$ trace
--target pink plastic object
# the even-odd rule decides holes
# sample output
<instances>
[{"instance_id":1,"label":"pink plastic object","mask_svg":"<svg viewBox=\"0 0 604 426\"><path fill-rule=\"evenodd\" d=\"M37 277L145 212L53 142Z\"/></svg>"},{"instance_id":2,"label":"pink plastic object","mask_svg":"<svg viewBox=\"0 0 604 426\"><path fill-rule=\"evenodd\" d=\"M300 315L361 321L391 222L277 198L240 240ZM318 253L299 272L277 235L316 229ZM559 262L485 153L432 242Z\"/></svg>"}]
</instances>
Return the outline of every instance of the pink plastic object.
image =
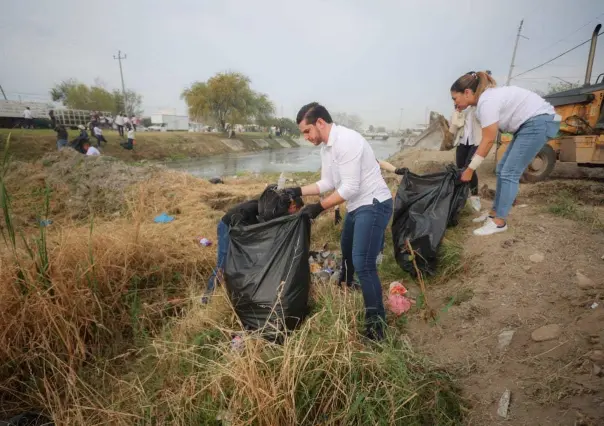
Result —
<instances>
[{"instance_id":1,"label":"pink plastic object","mask_svg":"<svg viewBox=\"0 0 604 426\"><path fill-rule=\"evenodd\" d=\"M389 287L389 295L387 304L391 312L397 316L401 315L409 310L411 306L411 302L408 298L404 296L407 293L407 289L399 282L392 282Z\"/></svg>"}]
</instances>

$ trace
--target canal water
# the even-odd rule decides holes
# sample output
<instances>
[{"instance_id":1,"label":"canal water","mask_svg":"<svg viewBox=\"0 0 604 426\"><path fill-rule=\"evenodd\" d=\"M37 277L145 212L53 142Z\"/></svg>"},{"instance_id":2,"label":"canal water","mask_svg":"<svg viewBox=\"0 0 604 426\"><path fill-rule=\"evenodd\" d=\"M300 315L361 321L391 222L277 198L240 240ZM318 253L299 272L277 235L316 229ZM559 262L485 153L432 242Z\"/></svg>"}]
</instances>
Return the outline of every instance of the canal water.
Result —
<instances>
[{"instance_id":1,"label":"canal water","mask_svg":"<svg viewBox=\"0 0 604 426\"><path fill-rule=\"evenodd\" d=\"M301 147L238 153L229 153L191 160L178 161L166 163L167 167L187 172L195 176L207 178L214 177L232 176L240 172L264 173L285 172L314 172L320 170L320 147L315 147L304 140L299 140ZM385 141L369 141L378 160L386 159L401 149L398 138L391 138Z\"/></svg>"}]
</instances>

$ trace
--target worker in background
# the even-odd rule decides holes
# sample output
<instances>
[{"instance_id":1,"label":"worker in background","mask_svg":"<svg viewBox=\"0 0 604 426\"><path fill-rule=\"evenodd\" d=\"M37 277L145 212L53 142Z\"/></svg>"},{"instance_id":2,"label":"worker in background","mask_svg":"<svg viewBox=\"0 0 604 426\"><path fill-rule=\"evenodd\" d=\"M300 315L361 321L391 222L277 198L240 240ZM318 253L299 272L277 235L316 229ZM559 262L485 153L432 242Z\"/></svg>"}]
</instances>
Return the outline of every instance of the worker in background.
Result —
<instances>
[{"instance_id":1,"label":"worker in background","mask_svg":"<svg viewBox=\"0 0 604 426\"><path fill-rule=\"evenodd\" d=\"M125 149L132 150L135 142L135 132L133 128L128 124L127 127L128 130L127 135L127 141L125 142L121 142L120 145Z\"/></svg>"},{"instance_id":2,"label":"worker in background","mask_svg":"<svg viewBox=\"0 0 604 426\"><path fill-rule=\"evenodd\" d=\"M130 119L130 123L135 131L137 130L136 127L137 123L137 119L136 119L135 115L132 115Z\"/></svg>"},{"instance_id":3,"label":"worker in background","mask_svg":"<svg viewBox=\"0 0 604 426\"><path fill-rule=\"evenodd\" d=\"M119 135L123 138L124 136L124 126L125 122L124 121L124 117L120 114L122 113L118 113L115 118L114 121L115 125L116 124Z\"/></svg>"},{"instance_id":4,"label":"worker in background","mask_svg":"<svg viewBox=\"0 0 604 426\"><path fill-rule=\"evenodd\" d=\"M49 110L48 114L51 122L51 128L54 129L57 127L56 119L55 117L54 110Z\"/></svg>"},{"instance_id":5,"label":"worker in background","mask_svg":"<svg viewBox=\"0 0 604 426\"><path fill-rule=\"evenodd\" d=\"M456 146L456 165L461 170L467 168L476 151L481 140L482 130L476 116L474 106L469 106L463 110L456 107L450 121L449 131L454 135L454 146ZM481 207L480 198L478 195L478 178L477 173L474 173L470 181L470 195L469 199L471 207L477 212L480 212Z\"/></svg>"},{"instance_id":6,"label":"worker in background","mask_svg":"<svg viewBox=\"0 0 604 426\"><path fill-rule=\"evenodd\" d=\"M266 222L279 217L296 213L302 208L303 204L301 197L294 197L293 199L289 193L276 190L276 185L270 185L258 199L243 202L233 207L222 217L217 226L217 264L208 282L206 291L202 299L202 303L206 304L215 288L217 283L224 283L224 271L229 245L228 233L231 226L248 226L262 222Z\"/></svg>"},{"instance_id":7,"label":"worker in background","mask_svg":"<svg viewBox=\"0 0 604 426\"><path fill-rule=\"evenodd\" d=\"M548 140L556 135L561 124L556 119L554 107L534 92L516 86L497 87L494 79L487 72L471 72L463 75L454 82L450 89L451 95L457 109L464 110L471 105L476 107L476 116L481 125L481 141L471 161L460 177L463 182L470 182L477 169L488 154L497 137L498 131L513 133L513 139L496 168L497 184L495 199L491 211L483 216L484 225L474 231L474 235L485 236L508 230L507 218L519 189L519 182L522 174Z\"/></svg>"},{"instance_id":8,"label":"worker in background","mask_svg":"<svg viewBox=\"0 0 604 426\"><path fill-rule=\"evenodd\" d=\"M103 142L107 143L107 140L104 138L103 133L101 127L99 123L97 123L93 129L93 132L94 136L97 140L97 147L101 147L102 143Z\"/></svg>"},{"instance_id":9,"label":"worker in background","mask_svg":"<svg viewBox=\"0 0 604 426\"><path fill-rule=\"evenodd\" d=\"M83 154L86 154L86 150L84 150L83 145L84 143L89 141L89 137L85 127L82 125L78 125L78 128L80 131L79 135L72 141L71 141L69 145L74 149L79 152Z\"/></svg>"},{"instance_id":10,"label":"worker in background","mask_svg":"<svg viewBox=\"0 0 604 426\"><path fill-rule=\"evenodd\" d=\"M57 148L60 152L64 147L68 145L68 133L64 125L60 124L59 125L54 128L54 129L57 134Z\"/></svg>"},{"instance_id":11,"label":"worker in background","mask_svg":"<svg viewBox=\"0 0 604 426\"><path fill-rule=\"evenodd\" d=\"M34 127L33 120L33 116L30 107L26 107L24 111L23 112L24 123L23 128L28 129L33 129Z\"/></svg>"},{"instance_id":12,"label":"worker in background","mask_svg":"<svg viewBox=\"0 0 604 426\"><path fill-rule=\"evenodd\" d=\"M380 168L370 145L358 132L333 123L332 117L324 106L314 102L301 107L296 120L299 128L305 139L316 146L321 146L321 179L317 182L307 186L286 189L294 196L311 196L333 191L330 195L319 202L305 206L301 212L314 219L325 210L347 202L347 209L341 240L342 255L344 262L340 281L351 287L355 270L362 289L365 306L366 337L373 340L381 340L384 336L385 312L380 281L377 271L376 261L383 244L384 233L393 211L393 202L391 193L380 172Z\"/></svg>"},{"instance_id":13,"label":"worker in background","mask_svg":"<svg viewBox=\"0 0 604 426\"><path fill-rule=\"evenodd\" d=\"M99 156L101 155L100 151L96 148L92 146L91 146L89 141L83 141L82 146L86 156Z\"/></svg>"}]
</instances>

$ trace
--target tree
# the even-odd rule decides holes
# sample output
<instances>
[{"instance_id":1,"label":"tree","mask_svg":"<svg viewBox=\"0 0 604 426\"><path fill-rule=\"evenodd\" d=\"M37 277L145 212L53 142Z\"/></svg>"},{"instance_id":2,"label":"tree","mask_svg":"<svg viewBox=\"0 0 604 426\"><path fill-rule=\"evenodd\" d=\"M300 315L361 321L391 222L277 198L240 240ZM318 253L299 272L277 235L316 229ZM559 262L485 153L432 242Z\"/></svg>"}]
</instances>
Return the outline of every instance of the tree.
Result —
<instances>
[{"instance_id":1,"label":"tree","mask_svg":"<svg viewBox=\"0 0 604 426\"><path fill-rule=\"evenodd\" d=\"M257 93L250 88L250 79L241 73L233 72L217 73L205 82L196 82L182 92L181 97L187 103L190 119L212 123L224 130L227 123L234 124L245 124L255 119L258 124L268 122L275 110L274 105L265 94Z\"/></svg>"},{"instance_id":2,"label":"tree","mask_svg":"<svg viewBox=\"0 0 604 426\"><path fill-rule=\"evenodd\" d=\"M355 130L360 131L362 125L362 121L360 117L356 114L338 113L337 112L332 115L333 120L336 124L344 126Z\"/></svg>"},{"instance_id":3,"label":"tree","mask_svg":"<svg viewBox=\"0 0 604 426\"><path fill-rule=\"evenodd\" d=\"M123 97L121 91L117 90L110 92L104 88L104 84L101 80L97 78L94 86L88 86L73 79L65 80L53 87L50 92L53 101L60 102L68 108L88 110L107 111L114 113L122 112L133 113L138 115L142 113L142 96L131 90L127 90L127 109L124 108Z\"/></svg>"},{"instance_id":4,"label":"tree","mask_svg":"<svg viewBox=\"0 0 604 426\"><path fill-rule=\"evenodd\" d=\"M581 86L580 82L569 82L559 81L561 82L553 83L548 83L548 88L546 94L547 95L548 95L572 89L581 87Z\"/></svg>"},{"instance_id":5,"label":"tree","mask_svg":"<svg viewBox=\"0 0 604 426\"><path fill-rule=\"evenodd\" d=\"M375 130L374 131L374 126L372 125L370 125L368 129L369 131L369 132L373 133Z\"/></svg>"},{"instance_id":6,"label":"tree","mask_svg":"<svg viewBox=\"0 0 604 426\"><path fill-rule=\"evenodd\" d=\"M298 126L292 119L284 117L274 119L272 124L284 130L288 131L288 133L295 135L299 135L300 133Z\"/></svg>"}]
</instances>

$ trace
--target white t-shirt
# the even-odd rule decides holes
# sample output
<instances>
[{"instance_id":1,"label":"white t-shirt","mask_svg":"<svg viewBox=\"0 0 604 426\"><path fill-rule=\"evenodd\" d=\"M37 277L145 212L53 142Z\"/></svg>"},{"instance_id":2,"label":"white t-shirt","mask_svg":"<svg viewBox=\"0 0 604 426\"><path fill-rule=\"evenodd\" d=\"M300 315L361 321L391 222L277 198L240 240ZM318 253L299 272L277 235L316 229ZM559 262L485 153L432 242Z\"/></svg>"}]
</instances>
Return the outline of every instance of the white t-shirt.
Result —
<instances>
[{"instance_id":1,"label":"white t-shirt","mask_svg":"<svg viewBox=\"0 0 604 426\"><path fill-rule=\"evenodd\" d=\"M97 136L101 136L102 134L102 129L97 126L96 125L93 129L94 135Z\"/></svg>"},{"instance_id":2,"label":"white t-shirt","mask_svg":"<svg viewBox=\"0 0 604 426\"><path fill-rule=\"evenodd\" d=\"M124 117L120 115L117 115L114 120L114 123L117 125L124 125Z\"/></svg>"},{"instance_id":3,"label":"white t-shirt","mask_svg":"<svg viewBox=\"0 0 604 426\"><path fill-rule=\"evenodd\" d=\"M88 156L99 156L101 155L100 151L96 148L92 146L90 146L87 151L86 154Z\"/></svg>"},{"instance_id":4,"label":"white t-shirt","mask_svg":"<svg viewBox=\"0 0 604 426\"><path fill-rule=\"evenodd\" d=\"M546 114L555 115L555 111L552 105L550 104L534 92L515 86L507 86L503 87L490 88L484 91L480 97L477 106L477 117L483 129L497 122L501 131L514 133L528 120L539 115Z\"/></svg>"},{"instance_id":5,"label":"white t-shirt","mask_svg":"<svg viewBox=\"0 0 604 426\"><path fill-rule=\"evenodd\" d=\"M392 198L390 191L382 176L379 164L369 143L356 131L335 124L331 126L328 142L321 147L321 178L317 183L321 193L336 189L342 198L347 201L347 211L353 211L359 207L372 204L374 199L382 202Z\"/></svg>"},{"instance_id":6,"label":"white t-shirt","mask_svg":"<svg viewBox=\"0 0 604 426\"><path fill-rule=\"evenodd\" d=\"M135 137L135 133L133 129L130 129L127 133L127 138L130 139L134 139Z\"/></svg>"},{"instance_id":7,"label":"white t-shirt","mask_svg":"<svg viewBox=\"0 0 604 426\"><path fill-rule=\"evenodd\" d=\"M27 109L25 109L23 113L23 117L26 119L30 119L32 118L32 114L31 110Z\"/></svg>"}]
</instances>

